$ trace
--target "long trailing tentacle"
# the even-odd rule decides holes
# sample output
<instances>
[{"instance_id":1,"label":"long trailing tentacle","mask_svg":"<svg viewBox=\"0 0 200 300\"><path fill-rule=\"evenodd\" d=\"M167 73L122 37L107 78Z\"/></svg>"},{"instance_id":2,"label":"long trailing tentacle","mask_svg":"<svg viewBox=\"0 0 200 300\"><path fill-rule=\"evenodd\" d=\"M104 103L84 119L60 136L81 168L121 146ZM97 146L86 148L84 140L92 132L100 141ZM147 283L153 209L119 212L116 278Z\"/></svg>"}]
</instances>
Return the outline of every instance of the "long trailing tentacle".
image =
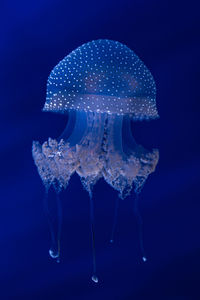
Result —
<instances>
[{"instance_id":1,"label":"long trailing tentacle","mask_svg":"<svg viewBox=\"0 0 200 300\"><path fill-rule=\"evenodd\" d=\"M94 221L94 205L93 201L92 194L93 193L89 192L90 206L90 222L91 230L92 244L92 248L93 264L93 271L92 280L96 283L98 282L98 278L96 274L96 255L95 242L95 238Z\"/></svg>"},{"instance_id":2,"label":"long trailing tentacle","mask_svg":"<svg viewBox=\"0 0 200 300\"><path fill-rule=\"evenodd\" d=\"M111 234L110 243L113 243L114 241L114 237L117 223L118 215L119 207L119 203L120 199L121 198L117 197L115 203L115 208L114 217L112 229Z\"/></svg>"},{"instance_id":3,"label":"long trailing tentacle","mask_svg":"<svg viewBox=\"0 0 200 300\"><path fill-rule=\"evenodd\" d=\"M139 236L139 242L141 254L142 255L142 259L144 262L148 260L147 259L144 248L143 235L143 222L142 217L139 211L139 205L138 207L139 197L139 192L135 191L134 212L137 219L138 230Z\"/></svg>"},{"instance_id":4,"label":"long trailing tentacle","mask_svg":"<svg viewBox=\"0 0 200 300\"><path fill-rule=\"evenodd\" d=\"M49 202L49 189L45 188L44 199L43 197L44 212L47 218L48 223L51 237L51 247L49 251L49 253L51 257L55 254L53 250L55 246L56 242L55 243L56 239L54 229L52 217L50 213Z\"/></svg>"},{"instance_id":5,"label":"long trailing tentacle","mask_svg":"<svg viewBox=\"0 0 200 300\"><path fill-rule=\"evenodd\" d=\"M58 255L57 262L60 262L60 243L61 237L62 221L62 209L60 195L57 191L56 195L57 207L58 222L57 227L58 225L57 241Z\"/></svg>"},{"instance_id":6,"label":"long trailing tentacle","mask_svg":"<svg viewBox=\"0 0 200 300\"><path fill-rule=\"evenodd\" d=\"M49 190L45 188L44 201L44 210L47 218L50 231L51 239L51 246L49 250L49 255L59 263L60 261L60 239L61 235L62 217L62 211L59 193L59 191L56 191L56 213L54 209L52 214L51 209L49 203L49 196L48 198Z\"/></svg>"}]
</instances>

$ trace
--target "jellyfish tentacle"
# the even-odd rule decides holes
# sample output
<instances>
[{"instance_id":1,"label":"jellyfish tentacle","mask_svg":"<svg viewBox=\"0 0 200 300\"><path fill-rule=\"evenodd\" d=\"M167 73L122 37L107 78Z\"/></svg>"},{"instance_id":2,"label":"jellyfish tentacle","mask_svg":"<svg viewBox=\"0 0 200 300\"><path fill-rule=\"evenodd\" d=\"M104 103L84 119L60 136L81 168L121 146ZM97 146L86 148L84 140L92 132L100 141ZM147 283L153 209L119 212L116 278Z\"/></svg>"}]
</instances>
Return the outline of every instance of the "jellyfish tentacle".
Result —
<instances>
[{"instance_id":1,"label":"jellyfish tentacle","mask_svg":"<svg viewBox=\"0 0 200 300\"><path fill-rule=\"evenodd\" d=\"M75 145L80 144L80 142L85 135L85 133L87 130L87 114L82 112L83 111L76 111L76 118L73 130L71 134L67 139L68 144L69 142L70 147L77 146ZM73 112L72 110L71 114Z\"/></svg>"},{"instance_id":2,"label":"jellyfish tentacle","mask_svg":"<svg viewBox=\"0 0 200 300\"><path fill-rule=\"evenodd\" d=\"M59 264L60 260L60 242L61 238L62 222L62 207L61 203L60 194L58 191L56 194L57 209L58 221L58 225L57 240L58 256L57 261Z\"/></svg>"},{"instance_id":3,"label":"jellyfish tentacle","mask_svg":"<svg viewBox=\"0 0 200 300\"><path fill-rule=\"evenodd\" d=\"M72 111L68 112L68 119L66 127L58 139L60 141L62 139L66 140L67 139L69 138L72 133L73 132L76 121L76 114L75 110L70 110Z\"/></svg>"},{"instance_id":4,"label":"jellyfish tentacle","mask_svg":"<svg viewBox=\"0 0 200 300\"><path fill-rule=\"evenodd\" d=\"M52 258L55 258L56 254L53 249L54 249L56 243L55 234L53 226L53 222L52 217L50 213L49 203L49 189L45 188L44 198L43 199L44 211L47 218L48 223L51 237L51 248L49 249L49 253Z\"/></svg>"},{"instance_id":5,"label":"jellyfish tentacle","mask_svg":"<svg viewBox=\"0 0 200 300\"><path fill-rule=\"evenodd\" d=\"M116 229L117 221L118 217L119 205L120 197L117 197L115 201L115 208L114 217L112 229L111 233L110 242L111 243L115 242L114 241L114 237Z\"/></svg>"},{"instance_id":6,"label":"jellyfish tentacle","mask_svg":"<svg viewBox=\"0 0 200 300\"><path fill-rule=\"evenodd\" d=\"M46 215L49 227L51 238L51 246L49 250L49 255L59 263L60 261L60 239L61 235L62 219L62 210L60 200L60 191L56 190L56 204L57 208L56 209L56 213L54 209L52 214L49 203L49 190L45 188L44 201L44 211Z\"/></svg>"},{"instance_id":7,"label":"jellyfish tentacle","mask_svg":"<svg viewBox=\"0 0 200 300\"><path fill-rule=\"evenodd\" d=\"M93 282L94 281L96 283L98 282L98 278L96 274L96 256L95 241L95 237L94 220L94 205L93 200L92 193L91 190L89 194L90 204L90 222L91 230L92 246L92 251L93 267L93 274L91 278Z\"/></svg>"},{"instance_id":8,"label":"jellyfish tentacle","mask_svg":"<svg viewBox=\"0 0 200 300\"><path fill-rule=\"evenodd\" d=\"M144 262L148 260L147 259L144 248L143 233L143 220L139 210L139 204L138 206L139 198L139 192L135 190L134 213L136 217L138 227L139 241L140 249L142 257L142 259Z\"/></svg>"}]
</instances>

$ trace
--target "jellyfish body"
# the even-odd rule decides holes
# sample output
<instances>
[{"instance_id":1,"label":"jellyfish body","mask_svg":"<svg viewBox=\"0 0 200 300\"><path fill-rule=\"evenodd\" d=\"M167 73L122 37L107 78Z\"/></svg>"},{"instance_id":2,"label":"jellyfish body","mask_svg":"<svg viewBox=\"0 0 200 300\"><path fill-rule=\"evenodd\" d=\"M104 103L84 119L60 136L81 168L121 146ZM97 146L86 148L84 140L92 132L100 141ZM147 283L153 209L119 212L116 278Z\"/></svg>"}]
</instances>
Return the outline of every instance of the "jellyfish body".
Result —
<instances>
[{"instance_id":1,"label":"jellyfish body","mask_svg":"<svg viewBox=\"0 0 200 300\"><path fill-rule=\"evenodd\" d=\"M136 193L140 192L148 176L154 171L158 161L159 153L157 149L149 151L136 143L132 135L131 126L132 121L159 118L156 106L156 88L154 80L150 72L134 52L124 45L118 42L109 40L96 40L83 45L72 52L67 56L52 70L47 83L47 97L43 110L53 112L68 114L68 121L66 129L58 139L49 139L42 145L38 142L34 142L32 151L34 160L47 191L52 185L57 192L66 188L71 177L75 172L80 176L82 184L92 198L92 188L99 179L103 177L107 183L119 192L119 197L123 199L129 195L133 186ZM91 214L93 220L93 210Z\"/></svg>"}]
</instances>

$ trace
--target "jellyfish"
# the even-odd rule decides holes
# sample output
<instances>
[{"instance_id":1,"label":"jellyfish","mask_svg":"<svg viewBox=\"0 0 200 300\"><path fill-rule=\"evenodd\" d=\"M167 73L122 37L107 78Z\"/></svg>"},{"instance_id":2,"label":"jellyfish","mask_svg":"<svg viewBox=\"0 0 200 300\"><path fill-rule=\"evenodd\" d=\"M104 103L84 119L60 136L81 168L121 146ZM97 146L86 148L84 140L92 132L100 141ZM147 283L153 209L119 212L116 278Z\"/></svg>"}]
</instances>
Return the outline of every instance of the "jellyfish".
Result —
<instances>
[{"instance_id":1,"label":"jellyfish","mask_svg":"<svg viewBox=\"0 0 200 300\"><path fill-rule=\"evenodd\" d=\"M138 121L154 119L159 117L156 105L156 87L153 77L148 69L136 54L125 45L117 41L103 39L99 39L84 44L73 51L55 66L48 77L46 99L43 111L65 114L69 115L67 125L60 137L56 139L50 138L42 144L36 141L33 142L32 153L35 164L45 187L46 210L50 225L52 245L49 251L50 256L60 262L61 210L59 195L62 190L67 188L71 176L75 173L79 175L83 187L88 191L90 203L91 235L93 255L93 268L92 281L98 282L96 271L94 220L93 187L101 177L114 189L118 191L119 199L125 199L133 189L135 193L135 203L137 203L138 196L148 177L155 170L159 157L158 149L147 150L142 146L137 144L133 136L131 126L132 121ZM48 192L51 186L55 190L57 201L57 221L56 225L48 204ZM116 200L115 215L110 242L113 242L114 233L117 219L118 200ZM143 261L146 260L141 237L141 248ZM139 221L141 218L138 212Z\"/></svg>"}]
</instances>

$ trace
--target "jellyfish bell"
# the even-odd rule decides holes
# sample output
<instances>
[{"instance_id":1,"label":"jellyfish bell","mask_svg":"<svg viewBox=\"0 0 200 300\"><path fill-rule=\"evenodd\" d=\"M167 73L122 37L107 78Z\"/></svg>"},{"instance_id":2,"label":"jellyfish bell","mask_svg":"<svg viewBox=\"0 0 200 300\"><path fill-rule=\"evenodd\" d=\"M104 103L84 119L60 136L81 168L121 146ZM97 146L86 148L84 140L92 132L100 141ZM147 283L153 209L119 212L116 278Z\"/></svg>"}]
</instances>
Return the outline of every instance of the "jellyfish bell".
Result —
<instances>
[{"instance_id":1,"label":"jellyfish bell","mask_svg":"<svg viewBox=\"0 0 200 300\"><path fill-rule=\"evenodd\" d=\"M123 199L129 195L133 186L136 193L140 192L147 178L155 169L158 162L159 154L157 149L149 151L136 143L132 135L131 122L141 120L155 119L159 117L156 106L156 86L152 75L145 65L133 51L121 43L110 40L95 40L78 47L56 65L50 74L47 84L47 95L43 111L68 114L68 120L67 127L58 139L49 139L42 145L38 142L34 142L32 151L34 160L47 191L52 185L57 192L66 188L71 177L75 172L80 176L82 184L89 193L92 202L92 188L100 178L104 178L106 182L119 192L119 197ZM93 278L97 277L94 269ZM93 221L93 210L90 217Z\"/></svg>"}]
</instances>

